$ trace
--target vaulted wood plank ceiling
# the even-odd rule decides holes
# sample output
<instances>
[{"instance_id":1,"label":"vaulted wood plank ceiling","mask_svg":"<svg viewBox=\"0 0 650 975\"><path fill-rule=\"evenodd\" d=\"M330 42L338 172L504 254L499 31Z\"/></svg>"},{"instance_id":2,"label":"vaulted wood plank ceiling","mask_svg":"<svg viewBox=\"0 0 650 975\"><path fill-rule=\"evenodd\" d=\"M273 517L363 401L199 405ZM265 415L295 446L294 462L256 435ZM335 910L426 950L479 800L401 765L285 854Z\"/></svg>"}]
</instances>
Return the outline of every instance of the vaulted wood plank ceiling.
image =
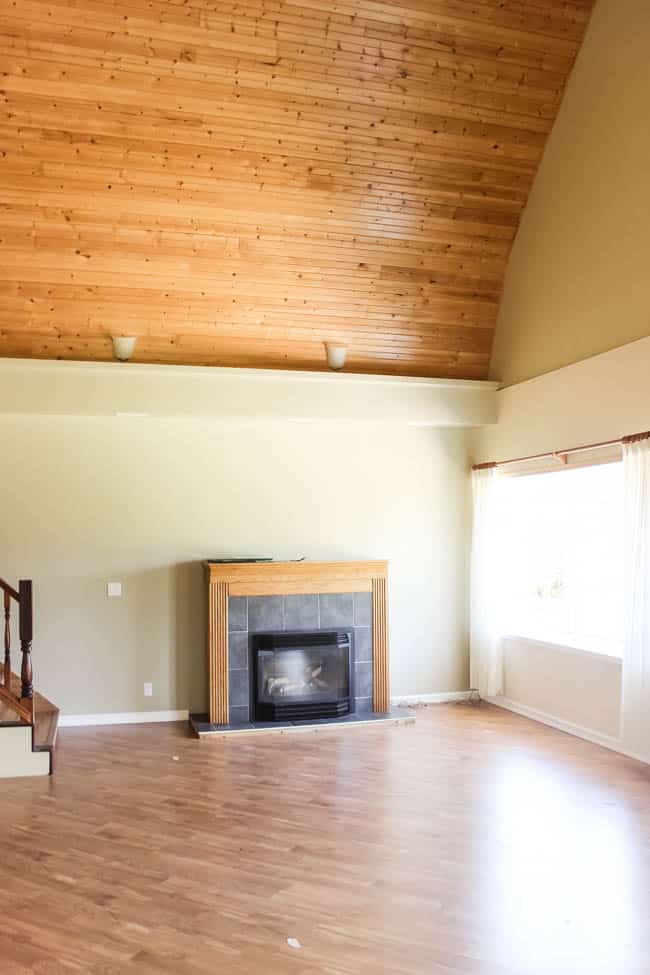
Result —
<instances>
[{"instance_id":1,"label":"vaulted wood plank ceiling","mask_svg":"<svg viewBox=\"0 0 650 975\"><path fill-rule=\"evenodd\" d=\"M486 377L501 287L510 247L594 0L88 0L12 0L0 10L0 355L101 360L111 358L111 334L137 334L140 361L326 369L323 341L342 341L349 346L348 370L476 379Z\"/></svg>"}]
</instances>

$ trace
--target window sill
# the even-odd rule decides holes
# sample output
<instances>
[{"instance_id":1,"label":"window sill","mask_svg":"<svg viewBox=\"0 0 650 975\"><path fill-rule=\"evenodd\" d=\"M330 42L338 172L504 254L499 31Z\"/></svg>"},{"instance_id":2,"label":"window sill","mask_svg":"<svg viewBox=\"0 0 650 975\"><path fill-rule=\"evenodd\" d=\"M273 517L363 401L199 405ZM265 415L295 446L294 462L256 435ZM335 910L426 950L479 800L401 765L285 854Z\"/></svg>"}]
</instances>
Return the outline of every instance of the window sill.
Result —
<instances>
[{"instance_id":1,"label":"window sill","mask_svg":"<svg viewBox=\"0 0 650 975\"><path fill-rule=\"evenodd\" d=\"M510 633L501 638L505 641L513 641L547 648L554 651L592 658L597 658L608 661L620 667L622 663L622 657L614 654L600 651L589 650L562 643L558 643L519 635L515 633Z\"/></svg>"}]
</instances>

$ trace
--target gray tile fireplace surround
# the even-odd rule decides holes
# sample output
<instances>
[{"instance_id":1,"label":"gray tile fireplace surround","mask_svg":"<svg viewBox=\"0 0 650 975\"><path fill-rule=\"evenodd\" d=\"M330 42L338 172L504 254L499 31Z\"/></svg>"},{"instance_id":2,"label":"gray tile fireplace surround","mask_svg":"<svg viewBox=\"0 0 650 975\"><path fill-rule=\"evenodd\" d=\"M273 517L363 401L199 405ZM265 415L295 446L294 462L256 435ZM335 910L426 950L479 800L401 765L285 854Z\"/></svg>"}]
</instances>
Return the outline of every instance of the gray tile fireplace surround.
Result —
<instances>
[{"instance_id":1,"label":"gray tile fireplace surround","mask_svg":"<svg viewBox=\"0 0 650 975\"><path fill-rule=\"evenodd\" d=\"M247 597L230 597L228 605L229 680L229 716L231 725L249 722L249 638L251 634L274 630L324 630L350 628L354 633L355 671L355 708L357 714L369 714L372 710L373 669L372 654L372 594L367 592L333 594Z\"/></svg>"}]
</instances>

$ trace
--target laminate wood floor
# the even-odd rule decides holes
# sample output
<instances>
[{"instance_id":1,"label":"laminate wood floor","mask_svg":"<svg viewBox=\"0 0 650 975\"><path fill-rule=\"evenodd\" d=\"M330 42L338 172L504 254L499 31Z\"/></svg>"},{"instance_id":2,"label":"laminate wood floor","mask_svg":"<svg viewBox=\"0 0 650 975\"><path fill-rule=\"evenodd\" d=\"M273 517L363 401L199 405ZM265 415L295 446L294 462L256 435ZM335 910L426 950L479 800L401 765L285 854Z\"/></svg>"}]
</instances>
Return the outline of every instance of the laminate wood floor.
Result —
<instances>
[{"instance_id":1,"label":"laminate wood floor","mask_svg":"<svg viewBox=\"0 0 650 975\"><path fill-rule=\"evenodd\" d=\"M643 765L498 709L464 704L420 709L416 725L212 741L190 739L183 724L61 730L54 778L0 782L0 971L2 975L152 973L262 975L478 975L647 975L650 969L650 770ZM291 949L286 938L297 938L303 947Z\"/></svg>"}]
</instances>

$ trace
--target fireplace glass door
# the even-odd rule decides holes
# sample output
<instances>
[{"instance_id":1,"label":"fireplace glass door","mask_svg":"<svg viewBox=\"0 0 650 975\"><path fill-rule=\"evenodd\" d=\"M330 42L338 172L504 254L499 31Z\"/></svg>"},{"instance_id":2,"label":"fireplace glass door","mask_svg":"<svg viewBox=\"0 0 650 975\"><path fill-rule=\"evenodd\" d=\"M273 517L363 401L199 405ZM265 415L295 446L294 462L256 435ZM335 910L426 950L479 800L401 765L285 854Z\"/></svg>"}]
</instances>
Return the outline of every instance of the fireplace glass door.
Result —
<instances>
[{"instance_id":1,"label":"fireplace glass door","mask_svg":"<svg viewBox=\"0 0 650 975\"><path fill-rule=\"evenodd\" d=\"M253 712L255 720L268 721L296 720L342 716L350 712L353 699L351 685L351 651L352 637L350 632L316 632L309 633L275 633L254 635L252 644L253 662Z\"/></svg>"}]
</instances>

